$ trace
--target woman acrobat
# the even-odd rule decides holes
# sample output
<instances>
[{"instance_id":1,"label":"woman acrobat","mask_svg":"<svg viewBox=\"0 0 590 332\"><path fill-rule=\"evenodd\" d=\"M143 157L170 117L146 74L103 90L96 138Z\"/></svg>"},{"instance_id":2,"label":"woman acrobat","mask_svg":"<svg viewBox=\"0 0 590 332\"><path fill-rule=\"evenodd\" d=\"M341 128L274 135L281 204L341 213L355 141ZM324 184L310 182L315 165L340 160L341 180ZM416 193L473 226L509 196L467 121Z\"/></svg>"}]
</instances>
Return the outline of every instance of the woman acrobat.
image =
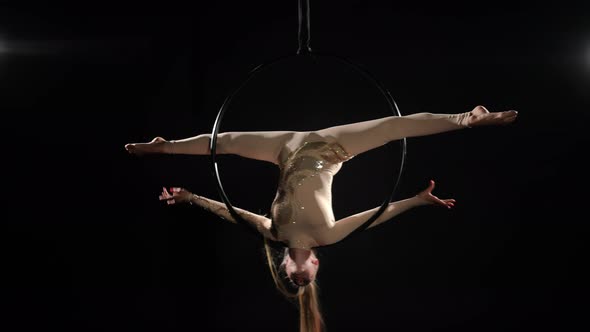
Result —
<instances>
[{"instance_id":1,"label":"woman acrobat","mask_svg":"<svg viewBox=\"0 0 590 332\"><path fill-rule=\"evenodd\" d=\"M489 112L484 106L477 106L470 112L450 114L419 113L400 117L394 116L306 132L286 131L251 132L228 132L219 134L217 140L217 154L236 154L243 157L274 163L281 169L276 196L271 206L269 218L241 209L235 209L241 217L257 229L264 238L285 243L285 249L281 264L277 267L272 259L270 249L265 241L269 265L277 287L284 295L299 299L301 331L320 331L322 323L315 280L320 263L313 249L340 241L366 221L374 214L377 208L336 220L333 213L331 195L332 181L344 162L362 153L399 139L429 135L478 126L511 124L517 117L517 111ZM205 155L209 154L210 133L188 138L168 141L158 136L148 143L132 143L125 146L129 153L140 155L150 153ZM436 205L448 208L454 207L455 199L441 199L432 194L435 184L432 180L427 188L413 197L389 203L386 209L369 227L374 227L412 208L427 205ZM165 187L159 198L168 204L189 203L197 205L214 213L224 219L235 222L223 203L196 195L183 188L172 188L171 193Z\"/></svg>"}]
</instances>

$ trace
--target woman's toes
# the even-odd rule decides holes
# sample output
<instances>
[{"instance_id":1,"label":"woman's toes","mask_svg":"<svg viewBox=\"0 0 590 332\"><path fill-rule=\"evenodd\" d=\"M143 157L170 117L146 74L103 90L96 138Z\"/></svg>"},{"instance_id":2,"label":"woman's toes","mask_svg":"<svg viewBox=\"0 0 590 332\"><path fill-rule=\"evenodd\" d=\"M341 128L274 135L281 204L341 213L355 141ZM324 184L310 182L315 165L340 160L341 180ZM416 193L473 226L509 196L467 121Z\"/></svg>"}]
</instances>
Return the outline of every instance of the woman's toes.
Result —
<instances>
[{"instance_id":1,"label":"woman's toes","mask_svg":"<svg viewBox=\"0 0 590 332\"><path fill-rule=\"evenodd\" d=\"M516 116L510 116L512 117L508 117L504 119L504 123L510 123L516 120Z\"/></svg>"}]
</instances>

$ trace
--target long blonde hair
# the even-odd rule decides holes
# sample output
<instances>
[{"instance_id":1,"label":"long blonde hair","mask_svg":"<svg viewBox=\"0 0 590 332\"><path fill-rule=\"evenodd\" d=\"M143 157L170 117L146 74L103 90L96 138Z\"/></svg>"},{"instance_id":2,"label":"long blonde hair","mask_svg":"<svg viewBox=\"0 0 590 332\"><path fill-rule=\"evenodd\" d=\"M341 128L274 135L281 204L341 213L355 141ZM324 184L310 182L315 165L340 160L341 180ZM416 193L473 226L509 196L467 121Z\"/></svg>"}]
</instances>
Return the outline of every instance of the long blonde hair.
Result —
<instances>
[{"instance_id":1,"label":"long blonde hair","mask_svg":"<svg viewBox=\"0 0 590 332\"><path fill-rule=\"evenodd\" d=\"M303 287L297 287L293 289L287 279L283 264L279 264L278 269L275 257L279 255L274 255L273 251L276 251L269 244L265 237L264 242L266 256L269 268L276 287L287 299L295 301L299 310L300 322L300 332L320 332L324 327L324 323L319 304L319 288L315 280ZM287 255L287 247L282 255Z\"/></svg>"}]
</instances>

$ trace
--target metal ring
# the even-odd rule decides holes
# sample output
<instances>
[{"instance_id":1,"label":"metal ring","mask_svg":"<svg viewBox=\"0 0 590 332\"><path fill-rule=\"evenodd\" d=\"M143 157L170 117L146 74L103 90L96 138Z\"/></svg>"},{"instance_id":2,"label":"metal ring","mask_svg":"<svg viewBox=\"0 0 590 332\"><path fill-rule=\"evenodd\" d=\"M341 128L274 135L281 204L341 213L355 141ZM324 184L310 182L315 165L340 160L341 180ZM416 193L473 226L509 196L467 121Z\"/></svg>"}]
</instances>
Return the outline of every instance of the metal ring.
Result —
<instances>
[{"instance_id":1,"label":"metal ring","mask_svg":"<svg viewBox=\"0 0 590 332\"><path fill-rule=\"evenodd\" d=\"M216 152L217 138L222 119L230 104L235 95L258 73L270 66L291 58L302 56L317 56L326 57L338 60L344 63L360 73L378 88L378 89L387 101L390 109L395 116L402 116L395 101L387 89L372 75L368 71L352 61L342 56L310 52L302 54L286 55L260 65L256 67L250 72L245 80L230 94L225 99L217 115L212 131L210 143L210 151L212 171L216 179L217 188L220 195L228 210L237 223L245 225L251 226L247 221L243 220L235 210L227 196L223 188L218 168L216 157ZM383 202L379 209L365 222L347 236L347 238L364 230L372 224L384 211L392 199L399 184L404 166L407 147L406 138L400 139L401 151L400 166L398 174L394 175L391 187L389 194ZM247 227L251 230L259 234L254 227Z\"/></svg>"}]
</instances>

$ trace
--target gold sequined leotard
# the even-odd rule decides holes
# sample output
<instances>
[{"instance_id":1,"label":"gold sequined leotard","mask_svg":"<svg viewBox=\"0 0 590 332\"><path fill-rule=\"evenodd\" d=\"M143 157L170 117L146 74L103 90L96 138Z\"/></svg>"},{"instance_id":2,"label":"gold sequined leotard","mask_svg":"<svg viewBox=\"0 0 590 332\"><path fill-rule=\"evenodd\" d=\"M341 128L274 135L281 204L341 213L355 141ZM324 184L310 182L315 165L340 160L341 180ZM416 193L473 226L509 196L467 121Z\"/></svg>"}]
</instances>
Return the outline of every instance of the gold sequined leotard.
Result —
<instances>
[{"instance_id":1,"label":"gold sequined leotard","mask_svg":"<svg viewBox=\"0 0 590 332\"><path fill-rule=\"evenodd\" d=\"M280 175L277 193L271 207L271 216L273 224L273 228L278 240L286 243L289 247L309 249L322 244L327 233L335 222L332 208L331 195L331 189L333 177L340 169L343 162L352 158L339 143L331 142L306 142L280 162Z\"/></svg>"}]
</instances>

